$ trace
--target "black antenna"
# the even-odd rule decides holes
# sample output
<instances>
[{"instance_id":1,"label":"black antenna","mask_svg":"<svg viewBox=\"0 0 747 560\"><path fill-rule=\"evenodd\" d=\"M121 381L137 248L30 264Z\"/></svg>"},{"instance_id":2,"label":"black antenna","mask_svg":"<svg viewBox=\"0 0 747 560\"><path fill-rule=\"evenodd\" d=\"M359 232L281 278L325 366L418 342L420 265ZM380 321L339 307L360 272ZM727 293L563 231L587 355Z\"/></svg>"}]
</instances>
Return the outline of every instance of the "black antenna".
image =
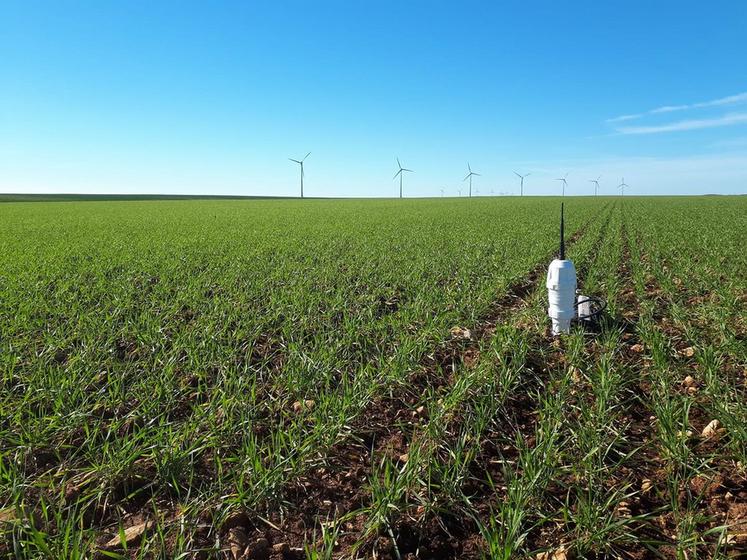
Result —
<instances>
[{"instance_id":1,"label":"black antenna","mask_svg":"<svg viewBox=\"0 0 747 560\"><path fill-rule=\"evenodd\" d=\"M563 203L561 203L561 209L560 232L560 260L565 260L565 254L564 231L564 210Z\"/></svg>"}]
</instances>

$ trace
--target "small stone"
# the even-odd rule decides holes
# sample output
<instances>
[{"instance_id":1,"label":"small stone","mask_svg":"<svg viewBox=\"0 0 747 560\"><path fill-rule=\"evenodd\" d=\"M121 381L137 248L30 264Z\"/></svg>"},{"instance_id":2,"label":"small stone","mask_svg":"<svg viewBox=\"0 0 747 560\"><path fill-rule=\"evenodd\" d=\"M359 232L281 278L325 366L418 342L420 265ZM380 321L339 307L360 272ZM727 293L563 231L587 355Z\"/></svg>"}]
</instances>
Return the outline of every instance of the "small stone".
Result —
<instances>
[{"instance_id":1,"label":"small stone","mask_svg":"<svg viewBox=\"0 0 747 560\"><path fill-rule=\"evenodd\" d=\"M689 388L698 386L697 385L697 383L692 376L688 375L683 381L682 383L685 387Z\"/></svg>"},{"instance_id":2,"label":"small stone","mask_svg":"<svg viewBox=\"0 0 747 560\"><path fill-rule=\"evenodd\" d=\"M719 435L720 422L716 419L714 419L704 428L702 432L702 436L707 439Z\"/></svg>"},{"instance_id":3,"label":"small stone","mask_svg":"<svg viewBox=\"0 0 747 560\"><path fill-rule=\"evenodd\" d=\"M681 352L682 355L689 358L694 356L696 350L692 347L688 347L684 349Z\"/></svg>"},{"instance_id":4,"label":"small stone","mask_svg":"<svg viewBox=\"0 0 747 560\"><path fill-rule=\"evenodd\" d=\"M644 479L642 482L641 487L641 491L644 495L645 494L649 493L653 487L653 482L649 479Z\"/></svg>"},{"instance_id":5,"label":"small stone","mask_svg":"<svg viewBox=\"0 0 747 560\"><path fill-rule=\"evenodd\" d=\"M404 463L406 463L407 462L409 458L409 454L405 453L400 455L399 456L399 462Z\"/></svg>"},{"instance_id":6,"label":"small stone","mask_svg":"<svg viewBox=\"0 0 747 560\"><path fill-rule=\"evenodd\" d=\"M141 539L146 530L150 528L153 522L144 522L132 526L124 530L124 542L118 533L104 545L107 548L117 548L122 546L123 542L128 546L133 545Z\"/></svg>"},{"instance_id":7,"label":"small stone","mask_svg":"<svg viewBox=\"0 0 747 560\"><path fill-rule=\"evenodd\" d=\"M644 346L641 344L635 344L630 347L630 350L635 353L642 353L644 350Z\"/></svg>"}]
</instances>

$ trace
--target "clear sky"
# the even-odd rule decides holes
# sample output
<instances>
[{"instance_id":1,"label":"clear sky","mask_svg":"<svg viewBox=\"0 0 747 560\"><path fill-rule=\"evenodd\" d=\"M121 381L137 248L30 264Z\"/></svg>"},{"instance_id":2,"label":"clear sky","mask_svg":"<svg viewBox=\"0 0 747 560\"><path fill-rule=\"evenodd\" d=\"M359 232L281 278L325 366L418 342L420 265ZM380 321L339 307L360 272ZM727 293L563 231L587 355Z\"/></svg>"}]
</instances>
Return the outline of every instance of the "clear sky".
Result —
<instances>
[{"instance_id":1,"label":"clear sky","mask_svg":"<svg viewBox=\"0 0 747 560\"><path fill-rule=\"evenodd\" d=\"M747 193L747 1L456 2L322 1L213 2L6 0L0 4L0 192L155 193L297 195L298 167L288 160L312 152L305 167L307 196L397 196L395 156L416 172L405 177L406 196L456 195L471 162L480 194L519 193L514 171L533 173L526 179L525 194L560 194L558 178L569 172L567 194L589 194L594 189L589 180L601 175L601 194L613 194L623 175L631 194Z\"/></svg>"}]
</instances>

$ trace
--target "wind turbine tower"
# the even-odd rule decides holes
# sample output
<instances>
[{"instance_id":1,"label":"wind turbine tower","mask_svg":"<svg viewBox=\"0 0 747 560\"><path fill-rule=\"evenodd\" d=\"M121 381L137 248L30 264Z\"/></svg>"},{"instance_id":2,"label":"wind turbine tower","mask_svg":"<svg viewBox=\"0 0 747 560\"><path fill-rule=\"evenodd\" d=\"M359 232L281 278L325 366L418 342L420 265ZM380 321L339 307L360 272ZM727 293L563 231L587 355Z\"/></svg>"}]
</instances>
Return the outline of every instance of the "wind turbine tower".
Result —
<instances>
[{"instance_id":1,"label":"wind turbine tower","mask_svg":"<svg viewBox=\"0 0 747 560\"><path fill-rule=\"evenodd\" d=\"M599 183L599 179L602 177L600 176L595 180L591 180L588 182L591 182L595 184L595 196L598 196Z\"/></svg>"},{"instance_id":2,"label":"wind turbine tower","mask_svg":"<svg viewBox=\"0 0 747 560\"><path fill-rule=\"evenodd\" d=\"M475 176L480 176L480 174L472 171L471 168L470 164L468 162L468 168L469 172L468 175L464 178L463 182L469 179L469 197L472 197L472 177Z\"/></svg>"},{"instance_id":3,"label":"wind turbine tower","mask_svg":"<svg viewBox=\"0 0 747 560\"><path fill-rule=\"evenodd\" d=\"M399 198L403 198L403 176L404 172L415 172L409 169L403 168L398 158L396 158L397 163L399 168L396 174L394 175L393 180L399 176Z\"/></svg>"},{"instance_id":4,"label":"wind turbine tower","mask_svg":"<svg viewBox=\"0 0 747 560\"><path fill-rule=\"evenodd\" d=\"M288 158L289 160L294 162L300 165L300 197L303 198L304 196L304 161L307 159L311 152L308 152L302 160L297 160L292 158Z\"/></svg>"},{"instance_id":5,"label":"wind turbine tower","mask_svg":"<svg viewBox=\"0 0 747 560\"><path fill-rule=\"evenodd\" d=\"M623 177L620 184L618 186L621 190L621 196L624 196L625 188L626 187L630 186L626 184Z\"/></svg>"},{"instance_id":6,"label":"wind turbine tower","mask_svg":"<svg viewBox=\"0 0 747 560\"><path fill-rule=\"evenodd\" d=\"M555 179L562 182L562 195L564 198L565 187L566 189L567 183L567 177L569 173L565 173L567 174L562 178Z\"/></svg>"},{"instance_id":7,"label":"wind turbine tower","mask_svg":"<svg viewBox=\"0 0 747 560\"><path fill-rule=\"evenodd\" d=\"M524 178L530 175L531 175L531 173L527 173L523 175L519 174L519 173L514 171L515 175L520 178L520 196L523 196L523 188Z\"/></svg>"}]
</instances>

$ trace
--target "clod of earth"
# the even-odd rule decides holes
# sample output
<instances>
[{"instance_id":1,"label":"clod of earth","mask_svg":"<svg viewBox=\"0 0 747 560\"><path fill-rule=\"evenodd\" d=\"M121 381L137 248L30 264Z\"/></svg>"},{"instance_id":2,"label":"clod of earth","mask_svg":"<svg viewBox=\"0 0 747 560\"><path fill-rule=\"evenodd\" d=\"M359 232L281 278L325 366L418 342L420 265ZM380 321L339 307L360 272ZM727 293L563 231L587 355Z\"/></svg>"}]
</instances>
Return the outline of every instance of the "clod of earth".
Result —
<instances>
[{"instance_id":1,"label":"clod of earth","mask_svg":"<svg viewBox=\"0 0 747 560\"><path fill-rule=\"evenodd\" d=\"M15 521L16 517L14 508L6 508L0 511L0 524L9 524Z\"/></svg>"},{"instance_id":2,"label":"clod of earth","mask_svg":"<svg viewBox=\"0 0 747 560\"><path fill-rule=\"evenodd\" d=\"M270 548L269 541L264 538L259 538L247 546L241 559L242 560L268 560L270 553Z\"/></svg>"},{"instance_id":3,"label":"clod of earth","mask_svg":"<svg viewBox=\"0 0 747 560\"><path fill-rule=\"evenodd\" d=\"M227 540L231 555L232 560L240 560L246 550L248 539L244 529L241 527L232 527L229 531Z\"/></svg>"},{"instance_id":4,"label":"clod of earth","mask_svg":"<svg viewBox=\"0 0 747 560\"><path fill-rule=\"evenodd\" d=\"M313 410L315 404L314 400L307 399L303 401L295 401L293 404L293 409L295 413L300 413Z\"/></svg>"},{"instance_id":5,"label":"clod of earth","mask_svg":"<svg viewBox=\"0 0 747 560\"><path fill-rule=\"evenodd\" d=\"M453 338L457 339L461 339L468 340L472 338L472 334L470 329L457 326L450 328L450 332Z\"/></svg>"},{"instance_id":6,"label":"clod of earth","mask_svg":"<svg viewBox=\"0 0 747 560\"><path fill-rule=\"evenodd\" d=\"M691 346L686 348L681 351L681 354L686 357L693 357L695 353L695 349Z\"/></svg>"},{"instance_id":7,"label":"clod of earth","mask_svg":"<svg viewBox=\"0 0 747 560\"><path fill-rule=\"evenodd\" d=\"M286 542L280 542L282 543L277 543L272 546L273 553L278 554L284 556L288 555L290 552L290 547Z\"/></svg>"}]
</instances>

